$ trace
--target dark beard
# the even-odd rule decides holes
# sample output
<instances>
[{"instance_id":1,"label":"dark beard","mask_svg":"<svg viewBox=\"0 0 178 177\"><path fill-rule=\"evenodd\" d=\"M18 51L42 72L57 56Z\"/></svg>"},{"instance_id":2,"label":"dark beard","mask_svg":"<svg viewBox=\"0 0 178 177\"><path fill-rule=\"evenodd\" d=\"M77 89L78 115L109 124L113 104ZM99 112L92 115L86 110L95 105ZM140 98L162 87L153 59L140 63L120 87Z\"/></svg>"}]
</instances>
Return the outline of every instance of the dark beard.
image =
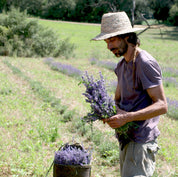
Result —
<instances>
[{"instance_id":1,"label":"dark beard","mask_svg":"<svg viewBox=\"0 0 178 177\"><path fill-rule=\"evenodd\" d=\"M127 43L123 42L118 48L112 48L111 51L116 50L118 51L114 53L116 57L120 57L124 55L127 51L128 47Z\"/></svg>"}]
</instances>

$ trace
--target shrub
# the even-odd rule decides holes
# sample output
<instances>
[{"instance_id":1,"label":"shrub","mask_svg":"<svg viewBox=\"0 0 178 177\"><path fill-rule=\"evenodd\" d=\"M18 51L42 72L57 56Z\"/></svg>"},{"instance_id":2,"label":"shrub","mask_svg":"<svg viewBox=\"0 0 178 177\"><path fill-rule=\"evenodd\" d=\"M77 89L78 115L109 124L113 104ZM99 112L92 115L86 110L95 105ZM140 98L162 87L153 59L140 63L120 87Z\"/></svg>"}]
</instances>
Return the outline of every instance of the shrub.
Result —
<instances>
[{"instance_id":1,"label":"shrub","mask_svg":"<svg viewBox=\"0 0 178 177\"><path fill-rule=\"evenodd\" d=\"M8 39L7 38L7 36L9 31L8 28L5 27L0 25L0 55L8 55L8 50L6 49L7 45L6 47L5 43Z\"/></svg>"},{"instance_id":2,"label":"shrub","mask_svg":"<svg viewBox=\"0 0 178 177\"><path fill-rule=\"evenodd\" d=\"M169 11L169 19L168 17L169 22L172 22L170 23L176 26L178 25L178 19L177 21L178 17L178 0L177 1L174 5L173 5Z\"/></svg>"},{"instance_id":3,"label":"shrub","mask_svg":"<svg viewBox=\"0 0 178 177\"><path fill-rule=\"evenodd\" d=\"M27 16L26 12L21 12L17 9L12 8L11 10L5 18L1 18L0 21L0 55L4 55L13 56L13 55L21 57L38 57L51 56L55 57L62 56L68 57L72 54L75 47L74 45L69 43L69 39L63 40L65 41L60 40L57 34L53 31L49 29L47 29L39 25L37 20L32 20L27 18Z\"/></svg>"}]
</instances>

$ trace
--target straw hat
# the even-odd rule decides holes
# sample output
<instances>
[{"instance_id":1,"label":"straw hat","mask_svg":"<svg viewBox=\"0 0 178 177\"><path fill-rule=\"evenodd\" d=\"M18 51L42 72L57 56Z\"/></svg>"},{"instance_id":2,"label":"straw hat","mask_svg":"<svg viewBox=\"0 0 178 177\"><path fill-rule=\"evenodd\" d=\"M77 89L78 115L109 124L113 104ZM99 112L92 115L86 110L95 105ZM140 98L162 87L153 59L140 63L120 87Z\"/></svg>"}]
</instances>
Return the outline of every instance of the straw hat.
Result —
<instances>
[{"instance_id":1,"label":"straw hat","mask_svg":"<svg viewBox=\"0 0 178 177\"><path fill-rule=\"evenodd\" d=\"M129 19L126 13L124 12L118 12L114 13L107 13L102 16L101 27L101 33L91 40L102 40L119 35L133 32L141 30L144 30L141 28L133 28Z\"/></svg>"}]
</instances>

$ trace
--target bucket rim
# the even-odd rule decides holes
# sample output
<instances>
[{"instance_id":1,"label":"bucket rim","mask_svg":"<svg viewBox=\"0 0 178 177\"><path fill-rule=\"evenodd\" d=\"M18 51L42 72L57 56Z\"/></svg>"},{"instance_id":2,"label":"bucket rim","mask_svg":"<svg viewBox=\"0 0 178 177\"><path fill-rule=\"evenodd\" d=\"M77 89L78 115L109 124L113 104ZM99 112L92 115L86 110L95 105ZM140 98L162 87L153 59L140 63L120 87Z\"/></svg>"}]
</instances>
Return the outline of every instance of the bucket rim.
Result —
<instances>
[{"instance_id":1,"label":"bucket rim","mask_svg":"<svg viewBox=\"0 0 178 177\"><path fill-rule=\"evenodd\" d=\"M88 164L84 165L66 165L54 163L54 165L65 167L69 167L80 168L91 168L91 165Z\"/></svg>"}]
</instances>

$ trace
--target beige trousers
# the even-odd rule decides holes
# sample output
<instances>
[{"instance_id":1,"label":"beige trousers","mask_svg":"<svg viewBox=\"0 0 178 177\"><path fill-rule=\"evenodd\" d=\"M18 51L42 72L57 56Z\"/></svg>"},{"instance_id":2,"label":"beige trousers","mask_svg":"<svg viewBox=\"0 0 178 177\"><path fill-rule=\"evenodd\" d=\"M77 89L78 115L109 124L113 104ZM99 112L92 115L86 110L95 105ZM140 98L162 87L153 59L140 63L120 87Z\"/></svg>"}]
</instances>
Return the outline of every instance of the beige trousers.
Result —
<instances>
[{"instance_id":1,"label":"beige trousers","mask_svg":"<svg viewBox=\"0 0 178 177\"><path fill-rule=\"evenodd\" d=\"M121 177L150 177L153 175L155 168L155 158L156 154L159 149L159 148L157 143L155 139L154 141L149 141L151 142L140 144L142 143L131 142L126 145L122 151L120 150L120 167Z\"/></svg>"}]
</instances>

